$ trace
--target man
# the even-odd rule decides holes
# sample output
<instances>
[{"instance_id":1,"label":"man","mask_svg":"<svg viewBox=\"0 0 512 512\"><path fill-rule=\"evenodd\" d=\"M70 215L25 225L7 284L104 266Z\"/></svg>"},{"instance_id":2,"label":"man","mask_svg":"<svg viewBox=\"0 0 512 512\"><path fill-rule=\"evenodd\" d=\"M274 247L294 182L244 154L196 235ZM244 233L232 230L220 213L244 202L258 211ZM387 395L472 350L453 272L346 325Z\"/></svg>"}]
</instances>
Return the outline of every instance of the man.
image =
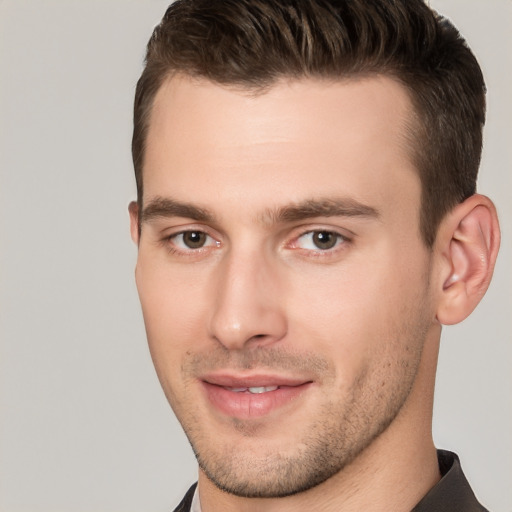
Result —
<instances>
[{"instance_id":1,"label":"man","mask_svg":"<svg viewBox=\"0 0 512 512\"><path fill-rule=\"evenodd\" d=\"M498 220L491 200L475 192L485 110L485 87L479 66L455 28L418 0L184 0L172 4L149 42L146 66L138 83L135 102L133 154L139 199L130 205L132 237L139 247L136 277L152 357L163 389L190 441L199 463L199 479L176 510L367 511L485 510L474 496L454 454L435 450L431 432L432 403L441 325L461 322L480 301L490 282L499 244Z\"/></svg>"}]
</instances>

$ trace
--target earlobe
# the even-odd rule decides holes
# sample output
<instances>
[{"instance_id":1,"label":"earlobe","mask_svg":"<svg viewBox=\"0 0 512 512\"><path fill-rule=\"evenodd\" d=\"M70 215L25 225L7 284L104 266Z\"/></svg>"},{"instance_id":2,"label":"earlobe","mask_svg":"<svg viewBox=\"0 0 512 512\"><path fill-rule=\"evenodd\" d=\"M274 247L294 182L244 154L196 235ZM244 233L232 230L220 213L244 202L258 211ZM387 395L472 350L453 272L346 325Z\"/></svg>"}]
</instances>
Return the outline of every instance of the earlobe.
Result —
<instances>
[{"instance_id":1,"label":"earlobe","mask_svg":"<svg viewBox=\"0 0 512 512\"><path fill-rule=\"evenodd\" d=\"M436 242L436 249L442 260L440 279L440 299L438 303L437 318L440 323L446 325L458 323L467 317L474 309L480 301L488 288L492 276L500 242L500 233L496 210L491 200L484 196L476 194L457 206L445 217L441 224Z\"/></svg>"},{"instance_id":2,"label":"earlobe","mask_svg":"<svg viewBox=\"0 0 512 512\"><path fill-rule=\"evenodd\" d=\"M130 231L133 242L137 245L139 244L140 236L139 220L138 209L138 205L136 201L131 201L128 208L130 219Z\"/></svg>"}]
</instances>

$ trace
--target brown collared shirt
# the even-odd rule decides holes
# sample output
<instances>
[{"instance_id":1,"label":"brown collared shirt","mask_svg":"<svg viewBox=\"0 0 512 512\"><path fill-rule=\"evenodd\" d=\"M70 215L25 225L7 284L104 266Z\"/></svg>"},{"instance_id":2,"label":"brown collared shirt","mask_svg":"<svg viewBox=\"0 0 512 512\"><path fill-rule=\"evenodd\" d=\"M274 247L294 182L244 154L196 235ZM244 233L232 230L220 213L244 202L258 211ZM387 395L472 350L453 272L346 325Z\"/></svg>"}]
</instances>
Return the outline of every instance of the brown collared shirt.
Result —
<instances>
[{"instance_id":1,"label":"brown collared shirt","mask_svg":"<svg viewBox=\"0 0 512 512\"><path fill-rule=\"evenodd\" d=\"M442 478L413 509L411 512L488 512L477 500L462 470L458 456L452 452L441 450L437 450L439 466Z\"/></svg>"}]
</instances>

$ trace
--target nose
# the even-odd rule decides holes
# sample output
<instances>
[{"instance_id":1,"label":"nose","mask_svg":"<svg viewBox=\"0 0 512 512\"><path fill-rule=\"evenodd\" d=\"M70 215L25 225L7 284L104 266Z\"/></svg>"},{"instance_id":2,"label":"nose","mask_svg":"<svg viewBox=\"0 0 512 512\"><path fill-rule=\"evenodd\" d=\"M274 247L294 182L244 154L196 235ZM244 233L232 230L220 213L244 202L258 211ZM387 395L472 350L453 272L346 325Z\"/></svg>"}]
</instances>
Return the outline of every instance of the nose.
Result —
<instances>
[{"instance_id":1,"label":"nose","mask_svg":"<svg viewBox=\"0 0 512 512\"><path fill-rule=\"evenodd\" d=\"M278 271L263 255L251 254L236 254L232 253L220 262L213 289L213 305L209 327L211 336L229 350L237 350L254 346L260 347L275 343L282 339L287 333L287 321L283 302L279 300L280 291Z\"/></svg>"}]
</instances>

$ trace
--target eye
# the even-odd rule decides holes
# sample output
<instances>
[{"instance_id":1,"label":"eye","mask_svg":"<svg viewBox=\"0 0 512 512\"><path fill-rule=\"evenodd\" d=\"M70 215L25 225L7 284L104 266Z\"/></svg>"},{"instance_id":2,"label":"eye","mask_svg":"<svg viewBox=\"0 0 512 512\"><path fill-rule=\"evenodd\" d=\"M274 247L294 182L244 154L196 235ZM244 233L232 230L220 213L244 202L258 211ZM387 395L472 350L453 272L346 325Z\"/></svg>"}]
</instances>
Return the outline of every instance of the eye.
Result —
<instances>
[{"instance_id":1,"label":"eye","mask_svg":"<svg viewBox=\"0 0 512 512\"><path fill-rule=\"evenodd\" d=\"M322 230L306 232L297 239L296 246L301 249L317 251L317 250L326 251L334 248L344 242L345 238L338 233L332 231Z\"/></svg>"},{"instance_id":2,"label":"eye","mask_svg":"<svg viewBox=\"0 0 512 512\"><path fill-rule=\"evenodd\" d=\"M185 251L190 250L195 250L207 247L219 245L217 244L219 243L206 233L202 231L194 230L190 230L172 235L169 239L176 249Z\"/></svg>"}]
</instances>

